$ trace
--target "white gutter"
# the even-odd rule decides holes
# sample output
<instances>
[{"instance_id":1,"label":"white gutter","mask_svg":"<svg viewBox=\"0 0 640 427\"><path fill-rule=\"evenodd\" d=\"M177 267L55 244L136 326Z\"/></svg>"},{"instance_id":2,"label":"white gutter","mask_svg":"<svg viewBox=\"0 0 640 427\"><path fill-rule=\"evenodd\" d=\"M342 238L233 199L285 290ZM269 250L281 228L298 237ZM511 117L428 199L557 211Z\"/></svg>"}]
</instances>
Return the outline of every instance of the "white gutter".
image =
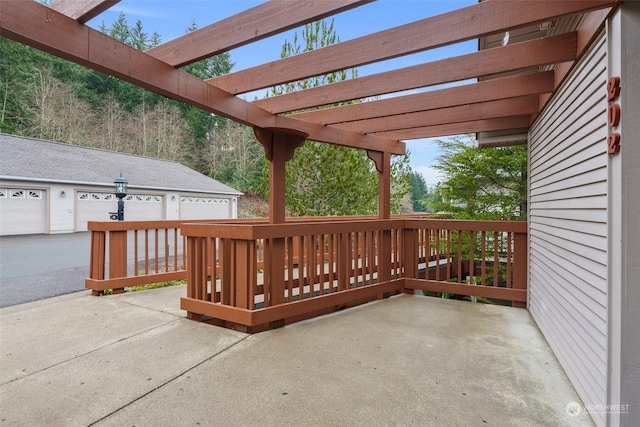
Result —
<instances>
[{"instance_id":1,"label":"white gutter","mask_svg":"<svg viewBox=\"0 0 640 427\"><path fill-rule=\"evenodd\" d=\"M0 175L0 180L26 181L63 184L82 185L113 188L113 183L101 183L67 180L51 179L37 178L17 177ZM129 189L142 189L160 191L189 192L226 195L232 195L239 196L245 194L241 192L217 191L186 189L146 186L129 185Z\"/></svg>"}]
</instances>

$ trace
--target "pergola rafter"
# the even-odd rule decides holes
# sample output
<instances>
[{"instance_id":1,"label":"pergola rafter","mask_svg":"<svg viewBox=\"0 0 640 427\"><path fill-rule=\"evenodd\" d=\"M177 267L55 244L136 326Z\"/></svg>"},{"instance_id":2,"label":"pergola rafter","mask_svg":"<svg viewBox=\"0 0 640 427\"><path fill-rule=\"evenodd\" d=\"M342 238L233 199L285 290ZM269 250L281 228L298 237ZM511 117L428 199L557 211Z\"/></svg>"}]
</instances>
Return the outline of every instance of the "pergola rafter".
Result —
<instances>
[{"instance_id":1,"label":"pergola rafter","mask_svg":"<svg viewBox=\"0 0 640 427\"><path fill-rule=\"evenodd\" d=\"M214 78L207 81L232 94L239 94L324 74L334 72L448 45L530 24L534 24L565 15L612 6L613 0L584 0L562 1L529 0L525 2L510 3L508 7L501 1L488 1L440 15L322 48L279 60L238 72Z\"/></svg>"},{"instance_id":2,"label":"pergola rafter","mask_svg":"<svg viewBox=\"0 0 640 427\"><path fill-rule=\"evenodd\" d=\"M568 33L560 35L477 52L363 77L343 81L255 101L254 104L273 113L282 113L352 100L382 95L402 91L455 82L563 62L576 59L576 33Z\"/></svg>"},{"instance_id":3,"label":"pergola rafter","mask_svg":"<svg viewBox=\"0 0 640 427\"><path fill-rule=\"evenodd\" d=\"M375 133L378 135L405 140L440 137L447 135L455 135L482 132L519 129L527 129L530 124L530 115L521 115L519 116L509 116L498 118L471 121L438 125L418 127L406 129L381 132Z\"/></svg>"},{"instance_id":4,"label":"pergola rafter","mask_svg":"<svg viewBox=\"0 0 640 427\"><path fill-rule=\"evenodd\" d=\"M298 113L288 116L302 120L326 124L334 124L410 113L489 101L531 95L539 95L552 92L554 88L554 71L545 71L536 73L491 80L474 83L472 91L465 85L399 97L378 100Z\"/></svg>"},{"instance_id":5,"label":"pergola rafter","mask_svg":"<svg viewBox=\"0 0 640 427\"><path fill-rule=\"evenodd\" d=\"M268 37L325 17L374 1L375 0L326 0L318 2L279 0L272 0L220 21L153 48L146 52L152 56L176 67L180 67Z\"/></svg>"},{"instance_id":6,"label":"pergola rafter","mask_svg":"<svg viewBox=\"0 0 640 427\"><path fill-rule=\"evenodd\" d=\"M529 95L520 97L482 102L445 108L402 114L338 124L335 127L358 132L371 133L420 127L425 123L433 125L440 125L496 118L515 115L533 114L538 112L539 106L539 100L537 95Z\"/></svg>"},{"instance_id":7,"label":"pergola rafter","mask_svg":"<svg viewBox=\"0 0 640 427\"><path fill-rule=\"evenodd\" d=\"M57 0L51 4L51 8L81 23L85 23L120 2L120 0L86 0L82 1L76 0Z\"/></svg>"}]
</instances>

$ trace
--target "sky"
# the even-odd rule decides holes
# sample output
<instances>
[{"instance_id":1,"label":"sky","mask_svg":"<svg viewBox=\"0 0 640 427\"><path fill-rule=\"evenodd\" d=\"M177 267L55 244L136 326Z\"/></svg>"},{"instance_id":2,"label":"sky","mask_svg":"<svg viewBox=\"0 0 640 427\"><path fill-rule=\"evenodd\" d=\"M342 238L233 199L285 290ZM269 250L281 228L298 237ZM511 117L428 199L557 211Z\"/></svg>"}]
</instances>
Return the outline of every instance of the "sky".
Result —
<instances>
[{"instance_id":1,"label":"sky","mask_svg":"<svg viewBox=\"0 0 640 427\"><path fill-rule=\"evenodd\" d=\"M97 29L103 22L108 28L118 16L120 12L124 12L130 25L138 20L142 22L144 31L148 33L157 32L161 37L162 42L167 42L185 34L185 30L194 22L201 28L264 2L263 1L243 0L123 0L87 24ZM475 4L478 0L379 0L334 16L334 29L342 42L365 35ZM237 71L279 59L282 46L286 40L292 41L295 29L231 51L231 61L235 63L233 71ZM365 66L358 67L358 76L363 76L472 52L478 49L476 40L466 42ZM411 140L406 142L412 169L422 174L428 187L438 184L439 176L433 166L438 155L437 145L431 140ZM255 96L261 97L268 91L264 90L257 93L245 95L246 99L253 100Z\"/></svg>"}]
</instances>

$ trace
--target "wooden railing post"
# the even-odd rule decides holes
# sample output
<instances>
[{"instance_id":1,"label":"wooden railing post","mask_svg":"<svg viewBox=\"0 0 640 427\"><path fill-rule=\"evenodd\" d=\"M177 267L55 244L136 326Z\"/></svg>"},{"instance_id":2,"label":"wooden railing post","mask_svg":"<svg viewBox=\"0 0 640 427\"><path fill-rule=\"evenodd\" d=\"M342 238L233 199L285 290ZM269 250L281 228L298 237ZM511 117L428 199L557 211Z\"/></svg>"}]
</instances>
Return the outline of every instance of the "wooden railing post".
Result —
<instances>
[{"instance_id":1,"label":"wooden railing post","mask_svg":"<svg viewBox=\"0 0 640 427\"><path fill-rule=\"evenodd\" d=\"M338 291L343 291L349 289L350 281L350 270L351 260L350 256L351 248L351 241L349 233L341 233L338 235L336 261L337 265L336 267L338 279Z\"/></svg>"},{"instance_id":2,"label":"wooden railing post","mask_svg":"<svg viewBox=\"0 0 640 427\"><path fill-rule=\"evenodd\" d=\"M99 280L104 280L106 267L106 232L102 231L91 231L91 241L90 268L89 275L90 279ZM92 294L96 296L100 294L100 291L92 290Z\"/></svg>"},{"instance_id":3,"label":"wooden railing post","mask_svg":"<svg viewBox=\"0 0 640 427\"><path fill-rule=\"evenodd\" d=\"M513 289L527 289L527 265L528 261L527 252L527 233L514 233L514 245L513 262L514 266L513 273ZM515 301L512 303L513 307L523 308L527 308L527 303Z\"/></svg>"},{"instance_id":4,"label":"wooden railing post","mask_svg":"<svg viewBox=\"0 0 640 427\"><path fill-rule=\"evenodd\" d=\"M122 231L109 231L109 277L110 279L127 277L128 273L127 256L127 230ZM113 293L115 294L124 292L124 286L120 287L113 287Z\"/></svg>"},{"instance_id":5,"label":"wooden railing post","mask_svg":"<svg viewBox=\"0 0 640 427\"><path fill-rule=\"evenodd\" d=\"M403 269L403 278L418 278L418 262L419 256L418 252L420 249L418 246L416 230L409 228L403 228L403 236L402 240L403 244L403 252L402 250L403 257L402 261ZM413 294L415 290L406 290L404 292ZM427 262L427 271L428 269L428 259Z\"/></svg>"},{"instance_id":6,"label":"wooden railing post","mask_svg":"<svg viewBox=\"0 0 640 427\"><path fill-rule=\"evenodd\" d=\"M264 302L265 307L279 305L285 303L285 290L286 286L285 279L285 264L286 260L285 253L285 238L271 238L271 254L270 258L271 264L269 269L270 277L265 279L265 284L268 279L271 285L268 294L265 287ZM269 328L275 328L284 326L284 318L271 321ZM265 273L268 271L265 267Z\"/></svg>"},{"instance_id":7,"label":"wooden railing post","mask_svg":"<svg viewBox=\"0 0 640 427\"><path fill-rule=\"evenodd\" d=\"M252 278L255 262L255 242L246 240L236 240L232 243L233 249L233 265L232 270L235 289L235 306L244 309L253 309L252 290L251 288L254 282ZM265 295L265 307L267 304L268 295Z\"/></svg>"},{"instance_id":8,"label":"wooden railing post","mask_svg":"<svg viewBox=\"0 0 640 427\"><path fill-rule=\"evenodd\" d=\"M378 282L387 282L391 280L391 271L392 265L391 260L392 252L391 248L392 242L391 230L385 228L380 231L380 240L378 250L378 277L377 275ZM383 298L390 296L387 294L382 294L378 297Z\"/></svg>"},{"instance_id":9,"label":"wooden railing post","mask_svg":"<svg viewBox=\"0 0 640 427\"><path fill-rule=\"evenodd\" d=\"M206 255L204 252L206 248L205 238L191 237L187 237L187 243L189 256L187 259L187 297L198 299L203 299L202 291L204 282L206 285L207 275L207 266L202 264L206 262ZM202 316L196 313L187 312L187 318L194 320L200 321Z\"/></svg>"}]
</instances>

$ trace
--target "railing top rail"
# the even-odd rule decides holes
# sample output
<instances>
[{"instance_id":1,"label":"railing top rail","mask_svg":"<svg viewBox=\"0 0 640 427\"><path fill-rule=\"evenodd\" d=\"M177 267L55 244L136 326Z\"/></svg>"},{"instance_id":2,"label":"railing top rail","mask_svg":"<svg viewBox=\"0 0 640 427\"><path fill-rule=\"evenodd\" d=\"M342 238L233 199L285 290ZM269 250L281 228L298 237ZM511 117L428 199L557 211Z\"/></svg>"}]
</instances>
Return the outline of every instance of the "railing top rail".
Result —
<instances>
[{"instance_id":1,"label":"railing top rail","mask_svg":"<svg viewBox=\"0 0 640 427\"><path fill-rule=\"evenodd\" d=\"M180 228L185 222L194 223L211 223L213 222L222 224L237 223L248 224L267 223L267 220L261 218L259 219L220 219L184 220L166 220L144 221L88 221L88 231L117 231L138 230L153 229Z\"/></svg>"},{"instance_id":2,"label":"railing top rail","mask_svg":"<svg viewBox=\"0 0 640 427\"><path fill-rule=\"evenodd\" d=\"M183 223L181 230L183 236L231 238L239 240L252 240L268 238L278 238L306 235L318 235L332 233L338 233L359 232L397 228L402 226L403 220L383 220L373 219L371 220L355 220L339 222L335 221L296 222L277 224L231 224L209 223Z\"/></svg>"},{"instance_id":3,"label":"railing top rail","mask_svg":"<svg viewBox=\"0 0 640 427\"><path fill-rule=\"evenodd\" d=\"M430 228L430 229L478 231L527 233L527 221L510 221L488 220L463 220L441 219L406 219L404 222L404 228L419 229Z\"/></svg>"},{"instance_id":4,"label":"railing top rail","mask_svg":"<svg viewBox=\"0 0 640 427\"><path fill-rule=\"evenodd\" d=\"M265 218L249 219L218 219L184 220L128 221L88 221L88 231L120 231L180 228L183 235L193 235L214 236L209 229L215 229L215 237L234 237L244 239L251 239L269 237L283 237L295 234L300 231L304 234L323 234L328 231L333 232L365 231L371 229L411 228L418 229L428 228L435 229L446 229L484 231L499 231L523 233L527 233L527 221L489 221L440 219L421 214L412 215L398 215L386 220L379 219L375 216L308 217L288 218L284 224L269 224ZM228 232L239 233L232 236ZM226 235L219 235L220 231ZM193 234L196 229L198 234ZM294 227L304 227L299 229Z\"/></svg>"},{"instance_id":5,"label":"railing top rail","mask_svg":"<svg viewBox=\"0 0 640 427\"><path fill-rule=\"evenodd\" d=\"M467 230L472 231L509 232L527 233L527 223L523 221L485 221L463 220L421 219L398 219L390 219L350 220L341 222L318 220L314 222L309 221L278 224L250 224L209 222L189 223L183 223L181 230L183 236L231 238L243 240L253 240L265 238L284 237L290 237L302 235L315 235L331 233L343 233L406 228L413 229Z\"/></svg>"}]
</instances>

